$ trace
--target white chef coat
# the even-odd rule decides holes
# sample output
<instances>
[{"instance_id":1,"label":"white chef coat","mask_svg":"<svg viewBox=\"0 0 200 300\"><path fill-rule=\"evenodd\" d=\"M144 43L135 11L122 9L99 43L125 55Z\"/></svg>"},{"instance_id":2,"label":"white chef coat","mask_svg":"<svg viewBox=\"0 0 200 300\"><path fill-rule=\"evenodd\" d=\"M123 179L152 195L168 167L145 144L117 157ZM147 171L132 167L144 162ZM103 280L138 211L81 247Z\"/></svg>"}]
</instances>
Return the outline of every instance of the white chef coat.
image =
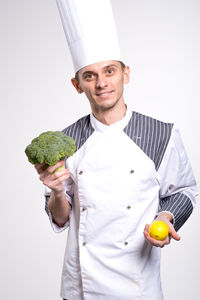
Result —
<instances>
[{"instance_id":1,"label":"white chef coat","mask_svg":"<svg viewBox=\"0 0 200 300\"><path fill-rule=\"evenodd\" d=\"M50 220L54 230L60 232L69 226L68 238L67 242L62 275L61 296L69 300L145 300L159 300L163 299L160 277L160 248L153 247L144 239L143 232L146 223L151 223L158 211L160 198L178 192L186 193L194 205L194 197L196 193L195 181L182 144L177 129L173 127L169 143L159 169L155 169L154 163L128 136L123 130L131 118L131 112L128 108L125 117L117 123L107 126L101 123L91 114L90 119L94 131L87 140L73 156L67 159L67 163L71 176L65 183L65 192L72 207L69 221L61 229L53 222L51 214L49 213ZM177 177L179 170L183 171L182 162L183 155L188 169L183 178L183 172ZM175 176L172 186L168 183ZM46 196L50 192L46 191ZM169 168L165 167L170 164Z\"/></svg>"}]
</instances>

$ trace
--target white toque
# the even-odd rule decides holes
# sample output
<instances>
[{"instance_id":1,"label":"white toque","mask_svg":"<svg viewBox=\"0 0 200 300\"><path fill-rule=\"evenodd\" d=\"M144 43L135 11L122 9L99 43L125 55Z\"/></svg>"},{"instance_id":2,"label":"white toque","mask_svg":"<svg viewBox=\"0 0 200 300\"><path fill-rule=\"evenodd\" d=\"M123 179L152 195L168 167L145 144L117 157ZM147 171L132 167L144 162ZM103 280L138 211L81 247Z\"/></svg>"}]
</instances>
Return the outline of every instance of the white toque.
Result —
<instances>
[{"instance_id":1,"label":"white toque","mask_svg":"<svg viewBox=\"0 0 200 300\"><path fill-rule=\"evenodd\" d=\"M57 3L65 33L73 61L75 72L88 65L98 62L109 60L121 60L118 39L110 0L57 0Z\"/></svg>"}]
</instances>

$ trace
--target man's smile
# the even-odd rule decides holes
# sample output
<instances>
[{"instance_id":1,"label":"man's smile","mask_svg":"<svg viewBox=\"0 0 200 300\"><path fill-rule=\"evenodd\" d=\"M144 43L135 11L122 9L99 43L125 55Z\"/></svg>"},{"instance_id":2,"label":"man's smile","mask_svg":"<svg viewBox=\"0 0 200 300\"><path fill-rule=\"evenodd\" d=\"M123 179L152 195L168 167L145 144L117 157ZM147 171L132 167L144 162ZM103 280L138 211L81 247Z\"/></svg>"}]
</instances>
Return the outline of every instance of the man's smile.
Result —
<instances>
[{"instance_id":1,"label":"man's smile","mask_svg":"<svg viewBox=\"0 0 200 300\"><path fill-rule=\"evenodd\" d=\"M96 93L96 96L101 97L106 97L110 95L115 91L112 90L110 91L104 91Z\"/></svg>"}]
</instances>

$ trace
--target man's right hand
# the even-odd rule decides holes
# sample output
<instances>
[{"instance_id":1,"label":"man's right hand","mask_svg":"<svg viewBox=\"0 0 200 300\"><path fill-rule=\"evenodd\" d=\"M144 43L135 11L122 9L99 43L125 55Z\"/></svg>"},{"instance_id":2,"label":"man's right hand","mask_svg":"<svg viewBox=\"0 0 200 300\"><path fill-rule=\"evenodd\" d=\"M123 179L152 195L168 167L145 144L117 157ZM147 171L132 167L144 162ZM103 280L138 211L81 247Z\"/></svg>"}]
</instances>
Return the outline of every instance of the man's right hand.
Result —
<instances>
[{"instance_id":1,"label":"man's right hand","mask_svg":"<svg viewBox=\"0 0 200 300\"><path fill-rule=\"evenodd\" d=\"M64 161L59 161L56 165L45 168L45 163L41 164L37 164L36 163L35 168L40 176L41 177L39 177L43 184L50 188L55 194L56 194L60 193L64 191L63 182L69 178L70 176L69 169L64 169L54 173L54 171L58 168L62 166L64 166Z\"/></svg>"}]
</instances>

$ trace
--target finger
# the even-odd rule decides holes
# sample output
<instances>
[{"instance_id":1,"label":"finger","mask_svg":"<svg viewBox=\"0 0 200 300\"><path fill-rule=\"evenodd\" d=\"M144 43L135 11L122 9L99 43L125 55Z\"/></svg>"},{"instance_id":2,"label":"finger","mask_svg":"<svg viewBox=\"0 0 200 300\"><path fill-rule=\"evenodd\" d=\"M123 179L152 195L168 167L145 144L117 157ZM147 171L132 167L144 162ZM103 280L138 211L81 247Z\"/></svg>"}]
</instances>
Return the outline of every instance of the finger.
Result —
<instances>
[{"instance_id":1,"label":"finger","mask_svg":"<svg viewBox=\"0 0 200 300\"><path fill-rule=\"evenodd\" d=\"M54 181L56 187L57 186L59 185L69 178L70 175L68 174L62 174L64 175L60 176Z\"/></svg>"},{"instance_id":2,"label":"finger","mask_svg":"<svg viewBox=\"0 0 200 300\"><path fill-rule=\"evenodd\" d=\"M169 244L169 241L167 240L163 241L159 241L152 238L147 238L148 242L153 246L163 248L164 246Z\"/></svg>"},{"instance_id":3,"label":"finger","mask_svg":"<svg viewBox=\"0 0 200 300\"><path fill-rule=\"evenodd\" d=\"M169 235L165 240L161 241L157 240L151 237L147 229L148 229L148 227L150 226L146 225L143 233L146 239L150 244L154 246L163 248L166 245L170 243L170 240Z\"/></svg>"},{"instance_id":4,"label":"finger","mask_svg":"<svg viewBox=\"0 0 200 300\"><path fill-rule=\"evenodd\" d=\"M68 169L64 169L64 170L59 171L55 173L53 173L45 172L40 175L40 179L43 183L44 184L51 188L59 185L70 177L70 173Z\"/></svg>"},{"instance_id":5,"label":"finger","mask_svg":"<svg viewBox=\"0 0 200 300\"><path fill-rule=\"evenodd\" d=\"M61 176L65 176L65 180L69 178L70 177L70 173L68 169L64 169L54 173L55 172L50 172L51 170L51 168L47 168L49 169L42 172L41 173L39 178L45 185L52 184L56 183L56 181L59 182L59 180L58 180Z\"/></svg>"},{"instance_id":6,"label":"finger","mask_svg":"<svg viewBox=\"0 0 200 300\"><path fill-rule=\"evenodd\" d=\"M146 232L148 232L149 228L149 224L146 224L144 230Z\"/></svg>"},{"instance_id":7,"label":"finger","mask_svg":"<svg viewBox=\"0 0 200 300\"><path fill-rule=\"evenodd\" d=\"M51 173L52 177L51 175L52 179L54 179L55 180L61 178L63 176L64 176L68 178L70 177L70 173L69 169L63 169L54 173Z\"/></svg>"},{"instance_id":8,"label":"finger","mask_svg":"<svg viewBox=\"0 0 200 300\"><path fill-rule=\"evenodd\" d=\"M41 174L44 170L46 168L43 168L47 165L45 163L39 164L40 163L34 165L34 166L38 173L39 174Z\"/></svg>"},{"instance_id":9,"label":"finger","mask_svg":"<svg viewBox=\"0 0 200 300\"><path fill-rule=\"evenodd\" d=\"M170 235L174 240L179 241L181 238L179 234L173 229L170 231Z\"/></svg>"},{"instance_id":10,"label":"finger","mask_svg":"<svg viewBox=\"0 0 200 300\"><path fill-rule=\"evenodd\" d=\"M68 179L70 175L68 174L64 174L66 175L61 176L55 180L51 180L48 178L47 178L43 180L43 184L47 186L52 190L58 192L63 191L64 185L63 187L63 182Z\"/></svg>"},{"instance_id":11,"label":"finger","mask_svg":"<svg viewBox=\"0 0 200 300\"><path fill-rule=\"evenodd\" d=\"M44 180L42 179L46 178L54 173L54 171L63 165L64 165L64 161L61 161L56 164L57 165L52 166L48 166L48 167L44 169L44 167L37 172L40 174L40 180Z\"/></svg>"},{"instance_id":12,"label":"finger","mask_svg":"<svg viewBox=\"0 0 200 300\"><path fill-rule=\"evenodd\" d=\"M61 161L60 161L54 165L53 166L49 166L47 169L47 170L50 174L54 172L54 171L62 166L64 166L65 162L63 160Z\"/></svg>"},{"instance_id":13,"label":"finger","mask_svg":"<svg viewBox=\"0 0 200 300\"><path fill-rule=\"evenodd\" d=\"M146 225L143 233L146 239L151 242L153 240L150 235L148 231Z\"/></svg>"}]
</instances>

